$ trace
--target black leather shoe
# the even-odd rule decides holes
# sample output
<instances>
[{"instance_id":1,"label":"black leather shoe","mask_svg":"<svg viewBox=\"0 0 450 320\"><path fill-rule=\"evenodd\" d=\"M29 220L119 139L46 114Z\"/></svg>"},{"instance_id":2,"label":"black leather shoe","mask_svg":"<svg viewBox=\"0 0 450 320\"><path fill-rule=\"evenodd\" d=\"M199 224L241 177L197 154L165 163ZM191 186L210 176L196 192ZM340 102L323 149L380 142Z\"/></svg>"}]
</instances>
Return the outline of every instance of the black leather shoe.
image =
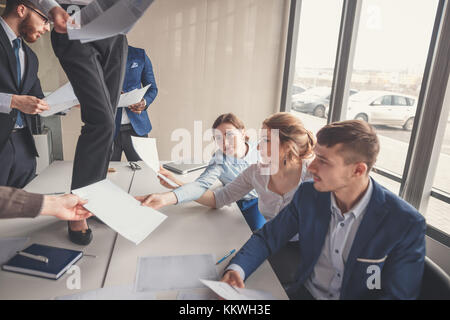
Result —
<instances>
[{"instance_id":1,"label":"black leather shoe","mask_svg":"<svg viewBox=\"0 0 450 320\"><path fill-rule=\"evenodd\" d=\"M68 231L69 239L74 243L78 245L86 246L87 245L91 242L93 238L93 234L90 228L86 230L80 231L74 231L70 229L70 224L68 221Z\"/></svg>"}]
</instances>

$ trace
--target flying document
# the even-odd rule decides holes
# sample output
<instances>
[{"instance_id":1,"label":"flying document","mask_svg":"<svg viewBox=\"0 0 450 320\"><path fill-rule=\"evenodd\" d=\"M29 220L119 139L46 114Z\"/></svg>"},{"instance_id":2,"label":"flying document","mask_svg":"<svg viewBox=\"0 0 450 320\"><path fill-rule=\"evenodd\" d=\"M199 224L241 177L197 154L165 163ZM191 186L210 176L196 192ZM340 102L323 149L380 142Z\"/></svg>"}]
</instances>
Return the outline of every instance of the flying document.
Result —
<instances>
[{"instance_id":1,"label":"flying document","mask_svg":"<svg viewBox=\"0 0 450 320\"><path fill-rule=\"evenodd\" d=\"M121 34L127 34L142 16L154 0L95 0L79 11L75 12L71 18L67 25L69 40L79 40L83 43L104 39Z\"/></svg>"},{"instance_id":2,"label":"flying document","mask_svg":"<svg viewBox=\"0 0 450 320\"><path fill-rule=\"evenodd\" d=\"M137 245L141 242L165 220L167 216L149 207L142 206L140 202L117 186L107 179L79 189L73 190L72 193L89 201L84 207L90 211L107 225L127 239L133 242Z\"/></svg>"},{"instance_id":3,"label":"flying document","mask_svg":"<svg viewBox=\"0 0 450 320\"><path fill-rule=\"evenodd\" d=\"M80 103L79 102L75 94L72 86L70 82L67 83L55 91L44 98L44 99L50 107L50 110L43 111L39 116L47 117L66 110Z\"/></svg>"},{"instance_id":4,"label":"flying document","mask_svg":"<svg viewBox=\"0 0 450 320\"><path fill-rule=\"evenodd\" d=\"M169 179L163 175L157 172L160 170L160 166L156 144L156 139L152 138L143 138L131 136L132 143L135 150L140 157L147 165L149 167L156 173L156 175L165 181L170 185L175 188L180 187Z\"/></svg>"}]
</instances>

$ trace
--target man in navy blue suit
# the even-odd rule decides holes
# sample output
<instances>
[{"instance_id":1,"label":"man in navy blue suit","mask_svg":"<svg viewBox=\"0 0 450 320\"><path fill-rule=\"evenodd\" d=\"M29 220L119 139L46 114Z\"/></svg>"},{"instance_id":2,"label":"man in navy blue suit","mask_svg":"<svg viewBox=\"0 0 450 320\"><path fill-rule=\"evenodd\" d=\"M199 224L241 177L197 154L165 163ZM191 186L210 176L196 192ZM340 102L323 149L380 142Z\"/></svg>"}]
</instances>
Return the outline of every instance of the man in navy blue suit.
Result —
<instances>
[{"instance_id":1,"label":"man in navy blue suit","mask_svg":"<svg viewBox=\"0 0 450 320\"><path fill-rule=\"evenodd\" d=\"M122 91L127 92L144 87L151 84L143 99L139 103L123 108L118 108L116 116L116 127L113 153L111 159L113 161L120 161L123 150L124 151L128 161L138 161L140 158L132 146L131 136L147 137L152 128L151 123L148 116L147 109L157 96L158 91L151 62L144 49L128 46L128 55L126 67L126 72Z\"/></svg>"},{"instance_id":2,"label":"man in navy blue suit","mask_svg":"<svg viewBox=\"0 0 450 320\"><path fill-rule=\"evenodd\" d=\"M426 223L424 218L416 209L374 181L369 175L379 152L379 142L373 127L362 121L353 120L328 124L317 133L316 158L308 168L314 177L314 182L304 182L298 189L291 203L272 220L251 237L231 261L222 280L234 286L243 287L246 279L272 254L284 246L294 235L298 234L301 260L298 267L297 281L286 291L291 299L414 299L418 297L424 268Z\"/></svg>"},{"instance_id":3,"label":"man in navy blue suit","mask_svg":"<svg viewBox=\"0 0 450 320\"><path fill-rule=\"evenodd\" d=\"M43 94L38 76L38 70L39 64L36 55L26 43L33 43L43 34L49 31L50 27L49 22L43 14L28 1L24 0L20 1L8 0L5 10L0 18L0 186L10 186L18 188L24 187L35 175L37 151L31 129L33 116L50 108L43 99Z\"/></svg>"}]
</instances>

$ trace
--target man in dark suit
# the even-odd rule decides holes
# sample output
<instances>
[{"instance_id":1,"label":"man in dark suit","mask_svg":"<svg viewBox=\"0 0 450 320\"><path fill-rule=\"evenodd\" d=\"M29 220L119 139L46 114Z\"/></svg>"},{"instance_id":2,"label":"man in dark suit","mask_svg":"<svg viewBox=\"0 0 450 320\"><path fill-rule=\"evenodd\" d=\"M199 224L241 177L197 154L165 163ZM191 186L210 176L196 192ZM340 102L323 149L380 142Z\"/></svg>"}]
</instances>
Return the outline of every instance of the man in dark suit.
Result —
<instances>
[{"instance_id":1,"label":"man in dark suit","mask_svg":"<svg viewBox=\"0 0 450 320\"><path fill-rule=\"evenodd\" d=\"M70 40L67 33L67 24L70 18L69 14L80 10L93 1L89 0L30 0L45 14L53 21L54 25L51 36L53 50L73 87L75 93L80 103L81 119L84 124L76 146L72 177L71 190L81 188L106 178L109 162L111 157L115 126L115 116L123 82L128 48L126 36L118 35L87 43L82 43L78 40ZM93 240L93 234L86 221L75 221L69 223L68 228L69 239L79 245L87 245Z\"/></svg>"},{"instance_id":2,"label":"man in dark suit","mask_svg":"<svg viewBox=\"0 0 450 320\"><path fill-rule=\"evenodd\" d=\"M295 234L299 235L300 258L296 283L286 290L291 299L416 299L419 295L424 267L426 220L416 209L371 179L369 173L376 160L379 150L378 138L371 125L357 120L328 124L317 133L316 158L307 169L314 175L314 182L305 182L298 189L291 203L254 235L249 240L231 261L222 280L232 285L243 287L243 282L266 259L285 245Z\"/></svg>"},{"instance_id":3,"label":"man in dark suit","mask_svg":"<svg viewBox=\"0 0 450 320\"><path fill-rule=\"evenodd\" d=\"M37 150L31 132L31 120L30 115L37 114L49 108L45 101L41 100L43 94L37 74L38 70L38 61L36 56L23 40L31 43L36 41L40 36L49 30L48 20L32 4L25 0L20 2L8 0L4 13L0 18L0 185L22 188L35 176Z\"/></svg>"},{"instance_id":4,"label":"man in dark suit","mask_svg":"<svg viewBox=\"0 0 450 320\"><path fill-rule=\"evenodd\" d=\"M134 149L131 140L131 136L147 137L152 128L148 115L147 110L157 96L158 90L151 62L144 49L128 46L128 54L125 77L122 91L127 92L150 85L143 99L139 103L123 108L118 108L116 116L116 126L113 153L111 159L113 161L120 161L122 153L124 151L128 161L137 161L141 160L139 156Z\"/></svg>"}]
</instances>

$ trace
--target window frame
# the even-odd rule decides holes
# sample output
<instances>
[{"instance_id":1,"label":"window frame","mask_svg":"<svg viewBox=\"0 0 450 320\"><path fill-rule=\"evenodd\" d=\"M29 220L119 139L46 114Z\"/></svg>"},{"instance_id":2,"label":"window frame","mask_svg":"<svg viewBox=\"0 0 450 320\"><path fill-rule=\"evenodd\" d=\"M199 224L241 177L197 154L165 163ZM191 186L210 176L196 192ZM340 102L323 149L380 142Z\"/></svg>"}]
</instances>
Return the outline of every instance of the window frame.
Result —
<instances>
[{"instance_id":1,"label":"window frame","mask_svg":"<svg viewBox=\"0 0 450 320\"><path fill-rule=\"evenodd\" d=\"M445 61L445 54L450 59L450 45L445 45L445 39L450 39L450 6L446 0L439 0L429 47L427 59L422 81L421 91L417 100L410 106L406 96L407 108L416 105L416 114L414 118L414 125L411 135L404 171L402 177L386 170L375 167L373 171L401 184L399 195L418 209L422 213L429 198L433 197L450 204L450 195L432 187L438 160L436 156L427 163L425 159L419 157L414 151L422 147L425 143L423 139L418 139L418 129L425 126L424 114L429 115L438 112L439 116L444 115L446 121L449 111L442 107L443 100L446 95L450 96L450 90L445 90L445 85L438 88L431 87L439 81L448 82L449 68L436 67L436 63ZM331 95L327 124L345 118L346 109L341 106L347 105L359 24L361 16L362 0L343 0L343 4ZM280 111L290 111L290 93L289 87L292 87L295 70L295 60L299 30L302 0L290 0L290 7L289 28L286 52L286 58L284 72ZM437 241L450 247L450 235L428 224L427 235ZM429 120L427 130L434 132L432 143L434 154L441 151L442 139L436 136L436 129L442 129L443 120L433 125ZM414 173L419 167L427 173L420 176ZM420 191L415 190L414 187L417 183L421 184ZM423 105L432 106L434 103L435 108L428 107L426 111ZM431 90L437 98L430 94Z\"/></svg>"}]
</instances>

